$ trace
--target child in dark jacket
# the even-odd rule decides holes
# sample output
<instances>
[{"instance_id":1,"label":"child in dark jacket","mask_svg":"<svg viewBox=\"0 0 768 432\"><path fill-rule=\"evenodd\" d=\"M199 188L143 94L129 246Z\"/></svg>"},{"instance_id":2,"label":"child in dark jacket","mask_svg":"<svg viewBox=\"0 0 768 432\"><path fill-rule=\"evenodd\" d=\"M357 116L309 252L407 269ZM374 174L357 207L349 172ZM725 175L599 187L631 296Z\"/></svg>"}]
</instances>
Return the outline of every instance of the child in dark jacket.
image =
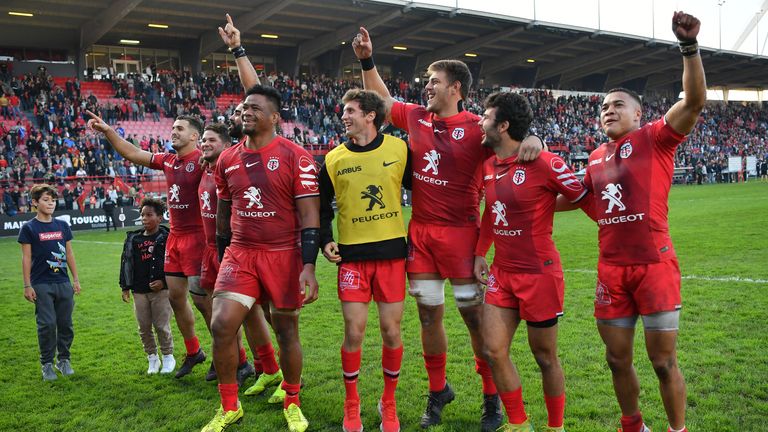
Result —
<instances>
[{"instance_id":1,"label":"child in dark jacket","mask_svg":"<svg viewBox=\"0 0 768 432\"><path fill-rule=\"evenodd\" d=\"M156 199L146 198L141 203L141 218L144 229L128 232L121 260L120 278L119 283L122 290L122 298L127 304L133 291L135 316L138 322L139 334L145 351L148 357L148 374L171 373L175 368L175 360L173 356L173 342L170 324L170 318L172 314L168 291L165 281L164 264L165 247L169 231L165 226L160 225L165 208L164 202ZM163 354L161 371L157 351L157 345L152 330L153 326Z\"/></svg>"}]
</instances>

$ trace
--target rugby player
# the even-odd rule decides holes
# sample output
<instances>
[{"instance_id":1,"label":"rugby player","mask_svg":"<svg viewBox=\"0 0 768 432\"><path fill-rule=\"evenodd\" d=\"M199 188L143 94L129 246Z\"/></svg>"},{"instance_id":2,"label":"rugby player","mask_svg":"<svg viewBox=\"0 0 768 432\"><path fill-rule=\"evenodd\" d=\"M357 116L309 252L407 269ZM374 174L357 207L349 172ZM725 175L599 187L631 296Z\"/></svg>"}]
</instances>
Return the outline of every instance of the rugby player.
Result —
<instances>
[{"instance_id":1,"label":"rugby player","mask_svg":"<svg viewBox=\"0 0 768 432\"><path fill-rule=\"evenodd\" d=\"M374 92L352 88L342 98L344 105L342 118L349 141L333 149L327 154L319 175L321 198L321 242L324 256L330 261L338 264L338 293L344 318L344 339L341 349L342 368L346 392L344 407L343 430L347 432L361 432L363 428L360 415L360 399L357 386L362 354L361 349L367 323L369 302L373 299L377 304L382 340L382 365L384 389L378 405L381 418L380 430L384 432L397 432L401 429L396 408L395 392L402 362L403 350L400 327L404 308L405 292L405 259L407 255L406 234L400 199L403 182L410 180L407 143L397 138L377 132L386 117L384 101ZM339 242L334 241L331 223L334 217L333 201L335 196L339 215L337 222Z\"/></svg>"},{"instance_id":2,"label":"rugby player","mask_svg":"<svg viewBox=\"0 0 768 432\"><path fill-rule=\"evenodd\" d=\"M202 159L207 162L198 189L198 194L200 201L201 218L203 222L203 234L205 238L205 249L203 253L200 281L200 285L207 293L207 299L211 298L219 268L219 264L216 241L216 214L217 208L216 187L213 170L217 160L222 151L231 145L231 139L228 131L228 127L223 124L210 124L205 127L201 143ZM247 378L255 373L255 368L248 363L246 352L242 344L242 338L238 337L237 342L239 350L239 363L237 371L237 384L241 387ZM213 362L205 380L212 381L217 379Z\"/></svg>"},{"instance_id":3,"label":"rugby player","mask_svg":"<svg viewBox=\"0 0 768 432\"><path fill-rule=\"evenodd\" d=\"M647 353L658 378L662 399L671 431L685 431L686 388L684 379L678 365L676 350L681 303L679 266L669 233L668 222L668 197L674 169L674 158L677 147L693 129L706 101L706 84L704 70L696 39L700 29L700 20L683 12L675 12L672 18L672 30L678 41L683 60L682 84L684 95L662 118L641 126L642 103L636 92L621 88L609 90L601 106L600 123L609 140L590 154L584 185L592 191L591 205L599 226L599 254L595 306L598 331L606 347L606 358L612 373L614 389L622 413L621 424L624 432L648 431L639 409L639 383L633 364L633 352L635 328L638 317L642 318Z\"/></svg>"},{"instance_id":4,"label":"rugby player","mask_svg":"<svg viewBox=\"0 0 768 432\"><path fill-rule=\"evenodd\" d=\"M319 247L319 209L317 171L312 157L300 146L275 134L275 128L279 120L280 94L272 87L255 86L247 92L243 105L242 121L245 141L224 151L219 157L215 170L218 197L217 222L217 244L223 256L214 290L212 326L214 345L214 359L219 380L221 406L212 420L203 428L203 432L220 431L243 418L243 411L238 400L236 378L237 357L236 340L238 329L255 305L268 302L271 310L272 324L278 339L283 380L281 387L286 393L283 412L291 432L304 432L309 424L301 411L299 398L302 357L298 326L299 312L302 306L316 300L318 287L315 275L315 262Z\"/></svg>"},{"instance_id":5,"label":"rugby player","mask_svg":"<svg viewBox=\"0 0 768 432\"><path fill-rule=\"evenodd\" d=\"M193 312L187 300L187 292L191 293L195 304L208 325L210 321L210 303L206 298L206 293L200 286L200 273L203 251L199 246L199 234L202 230L197 190L203 172L198 162L201 155L197 145L203 132L203 127L198 119L188 116L180 116L174 121L171 136L172 145L176 153L152 153L136 147L124 139L103 120L91 112L86 111L91 118L87 123L90 128L103 134L118 153L130 162L164 172L168 188L168 209L170 216L171 231L166 244L165 271L171 306L186 348L186 358L174 377L180 378L191 373L194 366L205 361L206 356L195 333Z\"/></svg>"},{"instance_id":6,"label":"rugby player","mask_svg":"<svg viewBox=\"0 0 768 432\"><path fill-rule=\"evenodd\" d=\"M516 369L509 357L509 347L521 320L526 320L529 345L541 373L548 420L546 431L562 432L565 402L564 376L557 354L558 318L563 314L564 282L560 258L552 239L552 229L556 200L559 193L573 203L584 199L587 191L562 159L553 153L543 152L537 160L526 164L517 161L518 150L534 116L526 98L516 93L494 93L485 100L485 113L479 121L484 134L483 145L493 149L495 156L486 161L483 168L486 204L475 254L474 272L479 281L487 286L482 325L484 352L489 362L500 397L506 410L509 423L499 430L514 432L533 431L523 404L521 381ZM494 261L490 273L484 257L492 243L496 244Z\"/></svg>"},{"instance_id":7,"label":"rugby player","mask_svg":"<svg viewBox=\"0 0 768 432\"><path fill-rule=\"evenodd\" d=\"M368 33L363 27L353 41L353 49L362 66L364 88L378 92L390 110L390 120L395 126L408 132L411 157L413 182L412 189L413 212L409 227L409 253L406 266L411 294L417 302L421 327L423 355L429 379L429 394L420 425L424 428L441 423L443 407L456 397L446 378L447 340L443 324L444 306L444 280L450 279L457 307L470 333L476 370L482 377L484 399L481 423L483 430L493 430L502 423L501 407L490 368L482 358L482 339L480 331L483 291L473 274L474 250L478 236L482 162L493 154L481 146L481 130L478 124L479 117L464 110L463 104L472 82L472 76L466 64L456 60L441 60L429 65L429 78L426 85L427 107L393 100L374 64L372 43ZM539 137L531 136L524 141L520 151L520 161L528 161L537 158L543 146Z\"/></svg>"}]
</instances>

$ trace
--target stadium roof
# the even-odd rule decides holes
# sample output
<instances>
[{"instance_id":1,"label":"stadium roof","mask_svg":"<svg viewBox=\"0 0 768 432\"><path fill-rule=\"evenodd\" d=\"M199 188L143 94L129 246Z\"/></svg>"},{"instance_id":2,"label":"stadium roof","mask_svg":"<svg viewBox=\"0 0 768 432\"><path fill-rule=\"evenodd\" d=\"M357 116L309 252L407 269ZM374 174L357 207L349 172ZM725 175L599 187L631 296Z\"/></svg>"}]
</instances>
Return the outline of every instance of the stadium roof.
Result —
<instances>
[{"instance_id":1,"label":"stadium roof","mask_svg":"<svg viewBox=\"0 0 768 432\"><path fill-rule=\"evenodd\" d=\"M198 49L201 58L212 52L224 52L224 47L215 29L224 22L224 13L231 13L237 27L243 30L243 42L250 54L271 56L294 51L299 65L325 57L342 66L353 62L353 54L349 42L361 24L370 29L378 63L399 62L418 72L435 59L453 57L465 60L486 83L538 85L578 89L606 88L629 83L646 90L676 90L681 79L682 61L676 46L669 42L634 36L444 7L399 1L380 2L357 0L229 0L224 4L199 0L5 0L0 8L0 39L3 46L44 47L81 51L94 44L117 45L121 39L141 40L140 48ZM768 57L750 55L732 51L704 49L702 53L709 86L768 88ZM9 11L33 13L34 17L8 16ZM151 23L168 25L165 29L147 27ZM262 38L262 34L278 35L277 39ZM396 50L392 46L403 46L408 50Z\"/></svg>"}]
</instances>

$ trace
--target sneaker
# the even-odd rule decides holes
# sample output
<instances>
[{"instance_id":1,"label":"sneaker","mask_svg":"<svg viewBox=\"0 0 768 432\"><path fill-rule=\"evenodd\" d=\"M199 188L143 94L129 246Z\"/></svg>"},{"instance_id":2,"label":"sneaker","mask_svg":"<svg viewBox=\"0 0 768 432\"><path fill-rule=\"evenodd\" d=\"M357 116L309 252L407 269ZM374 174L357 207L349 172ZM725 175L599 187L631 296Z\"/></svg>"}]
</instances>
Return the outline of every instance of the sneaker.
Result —
<instances>
[{"instance_id":1,"label":"sneaker","mask_svg":"<svg viewBox=\"0 0 768 432\"><path fill-rule=\"evenodd\" d=\"M641 432L652 432L644 423ZM617 431L618 432L622 432L622 428L618 428Z\"/></svg>"},{"instance_id":2,"label":"sneaker","mask_svg":"<svg viewBox=\"0 0 768 432\"><path fill-rule=\"evenodd\" d=\"M62 359L64 360L59 360L56 364L56 369L64 376L70 376L74 374L75 373L71 365L71 363L69 359Z\"/></svg>"},{"instance_id":3,"label":"sneaker","mask_svg":"<svg viewBox=\"0 0 768 432\"><path fill-rule=\"evenodd\" d=\"M168 374L173 372L175 368L176 364L175 357L171 354L163 355L162 360L162 368L160 371L161 374Z\"/></svg>"},{"instance_id":4,"label":"sneaker","mask_svg":"<svg viewBox=\"0 0 768 432\"><path fill-rule=\"evenodd\" d=\"M400 423L397 415L396 402L395 400L391 400L387 401L379 400L378 409L381 418L380 431L385 432L400 432Z\"/></svg>"},{"instance_id":5,"label":"sneaker","mask_svg":"<svg viewBox=\"0 0 768 432\"><path fill-rule=\"evenodd\" d=\"M205 377L205 381L213 381L217 380L217 375L214 364L212 361L209 369Z\"/></svg>"},{"instance_id":6,"label":"sneaker","mask_svg":"<svg viewBox=\"0 0 768 432\"><path fill-rule=\"evenodd\" d=\"M506 423L496 430L499 432L534 432L534 429L529 419L524 422L520 424L516 424Z\"/></svg>"},{"instance_id":7,"label":"sneaker","mask_svg":"<svg viewBox=\"0 0 768 432\"><path fill-rule=\"evenodd\" d=\"M243 387L247 379L255 374L255 370L252 364L246 362L238 366L236 378L237 379L238 387Z\"/></svg>"},{"instance_id":8,"label":"sneaker","mask_svg":"<svg viewBox=\"0 0 768 432\"><path fill-rule=\"evenodd\" d=\"M245 390L244 395L256 395L260 394L265 391L267 387L274 385L278 385L283 379L282 371L278 370L275 374L270 374L262 373L259 377L254 385Z\"/></svg>"},{"instance_id":9,"label":"sneaker","mask_svg":"<svg viewBox=\"0 0 768 432\"><path fill-rule=\"evenodd\" d=\"M497 393L492 395L484 395L484 399L482 407L481 420L481 432L493 432L503 424L503 416L500 398Z\"/></svg>"},{"instance_id":10,"label":"sneaker","mask_svg":"<svg viewBox=\"0 0 768 432\"><path fill-rule=\"evenodd\" d=\"M563 426L560 427L556 427L546 426L544 430L544 432L565 432L565 430Z\"/></svg>"},{"instance_id":11,"label":"sneaker","mask_svg":"<svg viewBox=\"0 0 768 432\"><path fill-rule=\"evenodd\" d=\"M240 423L244 414L239 402L237 411L223 411L223 407L219 407L214 417L200 432L220 432L224 430L228 427L234 424Z\"/></svg>"},{"instance_id":12,"label":"sneaker","mask_svg":"<svg viewBox=\"0 0 768 432\"><path fill-rule=\"evenodd\" d=\"M195 354L186 356L184 361L182 365L176 373L175 378L181 378L191 373L194 366L204 362L206 358L206 356L203 350L199 349Z\"/></svg>"},{"instance_id":13,"label":"sneaker","mask_svg":"<svg viewBox=\"0 0 768 432\"><path fill-rule=\"evenodd\" d=\"M309 424L307 420L302 413L300 407L293 403L291 403L288 407L283 410L284 416L288 424L288 428L290 432L304 432L308 428Z\"/></svg>"},{"instance_id":14,"label":"sneaker","mask_svg":"<svg viewBox=\"0 0 768 432\"><path fill-rule=\"evenodd\" d=\"M268 398L267 402L270 404L281 404L285 401L286 394L285 390L282 389L280 385L278 385L272 395Z\"/></svg>"},{"instance_id":15,"label":"sneaker","mask_svg":"<svg viewBox=\"0 0 768 432\"><path fill-rule=\"evenodd\" d=\"M159 372L161 365L160 360L157 354L151 354L149 355L148 356L148 365L147 374L156 374Z\"/></svg>"},{"instance_id":16,"label":"sneaker","mask_svg":"<svg viewBox=\"0 0 768 432\"><path fill-rule=\"evenodd\" d=\"M441 419L442 411L446 405L454 400L455 394L450 385L447 382L445 387L443 390L436 392L430 392L428 396L426 408L421 418L420 424L421 428L427 428L441 423Z\"/></svg>"},{"instance_id":17,"label":"sneaker","mask_svg":"<svg viewBox=\"0 0 768 432\"><path fill-rule=\"evenodd\" d=\"M364 428L363 427L360 416L360 400L345 400L344 405L344 414L342 428L343 432L362 432Z\"/></svg>"},{"instance_id":18,"label":"sneaker","mask_svg":"<svg viewBox=\"0 0 768 432\"><path fill-rule=\"evenodd\" d=\"M58 378L56 373L54 369L53 363L48 363L42 364L42 372L43 380L46 381L53 381L57 379Z\"/></svg>"}]
</instances>

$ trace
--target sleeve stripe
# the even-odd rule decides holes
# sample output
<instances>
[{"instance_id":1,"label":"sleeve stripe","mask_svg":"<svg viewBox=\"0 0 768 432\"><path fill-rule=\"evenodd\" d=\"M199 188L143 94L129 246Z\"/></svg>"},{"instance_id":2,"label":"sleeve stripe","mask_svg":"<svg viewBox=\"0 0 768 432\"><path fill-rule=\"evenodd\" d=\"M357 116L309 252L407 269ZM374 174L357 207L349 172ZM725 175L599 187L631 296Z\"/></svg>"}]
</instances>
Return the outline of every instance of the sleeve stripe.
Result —
<instances>
[{"instance_id":1,"label":"sleeve stripe","mask_svg":"<svg viewBox=\"0 0 768 432\"><path fill-rule=\"evenodd\" d=\"M308 194L296 195L294 197L295 199L307 197L312 197L319 196L319 193L312 193Z\"/></svg>"},{"instance_id":2,"label":"sleeve stripe","mask_svg":"<svg viewBox=\"0 0 768 432\"><path fill-rule=\"evenodd\" d=\"M571 202L571 203L575 203L574 204L580 201L587 195L588 191L585 187L580 196Z\"/></svg>"}]
</instances>

